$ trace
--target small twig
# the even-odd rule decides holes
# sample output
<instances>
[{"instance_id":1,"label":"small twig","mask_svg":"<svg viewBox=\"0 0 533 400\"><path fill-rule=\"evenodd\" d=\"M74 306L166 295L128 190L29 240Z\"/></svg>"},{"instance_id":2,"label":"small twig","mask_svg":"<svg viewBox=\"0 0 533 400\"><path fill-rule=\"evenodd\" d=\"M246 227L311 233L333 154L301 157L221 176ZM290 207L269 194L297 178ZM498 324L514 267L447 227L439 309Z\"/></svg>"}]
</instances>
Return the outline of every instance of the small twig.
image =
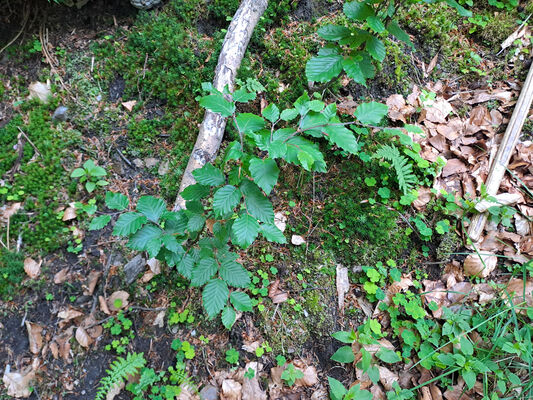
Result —
<instances>
[{"instance_id":1,"label":"small twig","mask_svg":"<svg viewBox=\"0 0 533 400\"><path fill-rule=\"evenodd\" d=\"M29 138L25 133L19 126L18 129L22 135L26 138L37 154L42 158L43 158L42 154L40 153L38 149L35 145Z\"/></svg>"},{"instance_id":2,"label":"small twig","mask_svg":"<svg viewBox=\"0 0 533 400\"><path fill-rule=\"evenodd\" d=\"M115 149L120 158L127 164L132 168L135 169L135 166L123 155L121 151L120 152L117 148Z\"/></svg>"}]
</instances>

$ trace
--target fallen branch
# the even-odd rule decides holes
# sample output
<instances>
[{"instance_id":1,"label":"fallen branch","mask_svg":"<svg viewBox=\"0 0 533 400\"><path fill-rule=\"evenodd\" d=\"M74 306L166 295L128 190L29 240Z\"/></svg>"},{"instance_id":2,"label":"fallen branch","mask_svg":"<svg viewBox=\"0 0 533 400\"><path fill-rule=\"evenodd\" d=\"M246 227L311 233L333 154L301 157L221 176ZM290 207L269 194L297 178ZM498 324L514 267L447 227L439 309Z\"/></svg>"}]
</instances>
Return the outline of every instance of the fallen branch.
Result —
<instances>
[{"instance_id":1,"label":"fallen branch","mask_svg":"<svg viewBox=\"0 0 533 400\"><path fill-rule=\"evenodd\" d=\"M533 64L532 64L509 123L495 158L491 166L486 182L486 191L489 196L495 196L497 193L511 157L518 141L524 122L528 115L533 99ZM468 237L474 242L478 241L485 226L488 217L486 212L474 216L468 230Z\"/></svg>"},{"instance_id":2,"label":"fallen branch","mask_svg":"<svg viewBox=\"0 0 533 400\"><path fill-rule=\"evenodd\" d=\"M226 34L215 72L213 87L222 92L226 86L233 92L236 75L255 27L268 4L268 0L243 0L234 16ZM216 157L223 138L227 120L219 114L206 110L198 136L180 185L179 193L196 182L191 172L202 167L208 162L213 161ZM184 209L185 205L184 199L178 194L174 206L174 210Z\"/></svg>"}]
</instances>

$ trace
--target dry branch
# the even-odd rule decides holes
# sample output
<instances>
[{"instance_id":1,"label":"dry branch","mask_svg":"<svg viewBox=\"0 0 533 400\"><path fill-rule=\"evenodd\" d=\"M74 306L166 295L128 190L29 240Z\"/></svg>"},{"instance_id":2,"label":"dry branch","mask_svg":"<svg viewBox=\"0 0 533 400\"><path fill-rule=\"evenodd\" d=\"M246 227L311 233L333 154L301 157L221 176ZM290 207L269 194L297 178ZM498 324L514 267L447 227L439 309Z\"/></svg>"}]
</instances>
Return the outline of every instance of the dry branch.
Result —
<instances>
[{"instance_id":1,"label":"dry branch","mask_svg":"<svg viewBox=\"0 0 533 400\"><path fill-rule=\"evenodd\" d=\"M243 0L234 16L226 34L215 72L213 86L221 92L226 86L233 91L236 76L253 31L259 19L264 12L268 4L268 0ZM187 187L195 183L192 171L203 166L208 162L213 161L216 157L222 140L226 125L226 119L219 114L206 110L198 136L180 185L179 192L180 193ZM178 193L173 210L183 209L185 205L184 199Z\"/></svg>"},{"instance_id":2,"label":"dry branch","mask_svg":"<svg viewBox=\"0 0 533 400\"><path fill-rule=\"evenodd\" d=\"M533 64L532 64L509 123L495 158L491 166L486 182L486 191L489 196L495 196L497 193L511 157L518 141L524 122L528 115L533 99ZM475 215L469 227L468 235L473 242L478 242L487 220L487 212Z\"/></svg>"}]
</instances>

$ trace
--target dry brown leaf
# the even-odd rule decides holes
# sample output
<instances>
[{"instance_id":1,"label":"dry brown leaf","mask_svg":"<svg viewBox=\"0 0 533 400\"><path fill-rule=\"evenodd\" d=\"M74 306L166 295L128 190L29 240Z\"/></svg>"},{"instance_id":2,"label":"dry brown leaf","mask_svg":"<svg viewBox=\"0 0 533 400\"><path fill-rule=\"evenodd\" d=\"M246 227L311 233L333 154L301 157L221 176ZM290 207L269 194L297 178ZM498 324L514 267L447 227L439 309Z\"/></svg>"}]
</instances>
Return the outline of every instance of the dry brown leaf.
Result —
<instances>
[{"instance_id":1,"label":"dry brown leaf","mask_svg":"<svg viewBox=\"0 0 533 400\"><path fill-rule=\"evenodd\" d=\"M281 212L276 212L275 214L274 223L277 228L282 232L284 232L286 228L287 217Z\"/></svg>"},{"instance_id":2,"label":"dry brown leaf","mask_svg":"<svg viewBox=\"0 0 533 400\"><path fill-rule=\"evenodd\" d=\"M297 379L295 382L296 385L304 386L308 387L313 386L318 383L318 379L317 372L316 368L313 366L308 366L304 368L296 368L301 370L304 374L303 378Z\"/></svg>"},{"instance_id":3,"label":"dry brown leaf","mask_svg":"<svg viewBox=\"0 0 533 400\"><path fill-rule=\"evenodd\" d=\"M347 293L350 287L348 275L348 268L344 267L340 264L337 264L336 269L336 287L338 298L338 308L343 315L345 294Z\"/></svg>"},{"instance_id":4,"label":"dry brown leaf","mask_svg":"<svg viewBox=\"0 0 533 400\"><path fill-rule=\"evenodd\" d=\"M426 120L430 122L440 124L444 124L448 115L453 111L453 108L449 102L443 98L439 98L435 101L430 103L424 107L420 117L422 120Z\"/></svg>"},{"instance_id":5,"label":"dry brown leaf","mask_svg":"<svg viewBox=\"0 0 533 400\"><path fill-rule=\"evenodd\" d=\"M459 282L448 288L447 298L453 303L461 302L466 296L470 294L473 287L472 283L466 282Z\"/></svg>"},{"instance_id":6,"label":"dry brown leaf","mask_svg":"<svg viewBox=\"0 0 533 400\"><path fill-rule=\"evenodd\" d=\"M268 292L268 296L272 299L273 304L279 304L284 302L288 300L288 293L283 291L279 289L280 281L281 280L277 279L269 286Z\"/></svg>"},{"instance_id":7,"label":"dry brown leaf","mask_svg":"<svg viewBox=\"0 0 533 400\"><path fill-rule=\"evenodd\" d=\"M394 382L398 382L399 378L397 374L391 371L385 367L379 366L378 366L380 378L379 378L381 383L387 391L393 390L393 386L392 386Z\"/></svg>"},{"instance_id":8,"label":"dry brown leaf","mask_svg":"<svg viewBox=\"0 0 533 400\"><path fill-rule=\"evenodd\" d=\"M526 32L526 28L525 30L526 25L520 25L514 32L501 43L501 50L503 50L509 47L518 39L522 37L523 37Z\"/></svg>"},{"instance_id":9,"label":"dry brown leaf","mask_svg":"<svg viewBox=\"0 0 533 400\"><path fill-rule=\"evenodd\" d=\"M82 327L77 327L75 335L76 339L81 346L85 348L88 348L93 342L94 341L87 333Z\"/></svg>"},{"instance_id":10,"label":"dry brown leaf","mask_svg":"<svg viewBox=\"0 0 533 400\"><path fill-rule=\"evenodd\" d=\"M149 267L151 272L155 275L157 275L161 273L161 262L155 258L151 258L147 260L146 263Z\"/></svg>"},{"instance_id":11,"label":"dry brown leaf","mask_svg":"<svg viewBox=\"0 0 533 400\"><path fill-rule=\"evenodd\" d=\"M117 312L121 309L127 308L128 304L129 293L125 291L117 291L113 293L112 293L110 297L107 299L107 303L108 309L112 312Z\"/></svg>"},{"instance_id":12,"label":"dry brown leaf","mask_svg":"<svg viewBox=\"0 0 533 400\"><path fill-rule=\"evenodd\" d=\"M250 379L244 379L242 386L242 400L267 400L266 392L262 390L260 386L258 381L258 377L259 367L257 362L251 362L246 364L245 369L247 372L251 367L255 372L254 377Z\"/></svg>"},{"instance_id":13,"label":"dry brown leaf","mask_svg":"<svg viewBox=\"0 0 533 400\"><path fill-rule=\"evenodd\" d=\"M463 266L465 275L482 277L484 278L490 275L490 274L496 267L498 260L497 256L491 253L484 252L479 255L474 253L467 256L464 262Z\"/></svg>"},{"instance_id":14,"label":"dry brown leaf","mask_svg":"<svg viewBox=\"0 0 533 400\"><path fill-rule=\"evenodd\" d=\"M61 310L58 314L58 318L60 318L66 321L69 321L76 318L80 317L84 315L81 311L75 309L70 306L66 309Z\"/></svg>"},{"instance_id":15,"label":"dry brown leaf","mask_svg":"<svg viewBox=\"0 0 533 400\"><path fill-rule=\"evenodd\" d=\"M242 385L238 382L232 379L225 379L222 383L221 387L222 395L224 400L241 400L242 396Z\"/></svg>"},{"instance_id":16,"label":"dry brown leaf","mask_svg":"<svg viewBox=\"0 0 533 400\"><path fill-rule=\"evenodd\" d=\"M49 345L50 350L55 360L59 358L59 348L56 342L55 341L51 341Z\"/></svg>"},{"instance_id":17,"label":"dry brown leaf","mask_svg":"<svg viewBox=\"0 0 533 400\"><path fill-rule=\"evenodd\" d=\"M77 217L76 208L71 206L65 209L63 214L62 221L68 221L76 218Z\"/></svg>"},{"instance_id":18,"label":"dry brown leaf","mask_svg":"<svg viewBox=\"0 0 533 400\"><path fill-rule=\"evenodd\" d=\"M15 202L17 203L12 203L9 207L5 207L2 212L2 217L7 220L9 218L15 214L21 207L21 203L19 202Z\"/></svg>"},{"instance_id":19,"label":"dry brown leaf","mask_svg":"<svg viewBox=\"0 0 533 400\"><path fill-rule=\"evenodd\" d=\"M490 207L497 207L514 205L524 200L522 194L518 193L501 193L494 196L494 201L482 200L476 204L475 209L479 212L483 212L487 211Z\"/></svg>"},{"instance_id":20,"label":"dry brown leaf","mask_svg":"<svg viewBox=\"0 0 533 400\"><path fill-rule=\"evenodd\" d=\"M131 112L132 111L134 106L135 106L137 102L136 100L132 100L127 102L122 102L122 106L129 112Z\"/></svg>"},{"instance_id":21,"label":"dry brown leaf","mask_svg":"<svg viewBox=\"0 0 533 400\"><path fill-rule=\"evenodd\" d=\"M430 62L425 72L425 77L429 76L435 67L437 63L438 59L439 53L437 52Z\"/></svg>"},{"instance_id":22,"label":"dry brown leaf","mask_svg":"<svg viewBox=\"0 0 533 400\"><path fill-rule=\"evenodd\" d=\"M158 326L161 328L165 327L164 326L164 319L166 312L167 311L163 310L158 313L152 324L152 326Z\"/></svg>"},{"instance_id":23,"label":"dry brown leaf","mask_svg":"<svg viewBox=\"0 0 533 400\"><path fill-rule=\"evenodd\" d=\"M111 313L108 307L105 299L103 296L99 296L98 298L101 311L108 315L112 314Z\"/></svg>"},{"instance_id":24,"label":"dry brown leaf","mask_svg":"<svg viewBox=\"0 0 533 400\"><path fill-rule=\"evenodd\" d=\"M111 386L107 392L106 396L106 400L113 400L116 396L120 394L121 390L125 387L125 383L122 381L120 381Z\"/></svg>"},{"instance_id":25,"label":"dry brown leaf","mask_svg":"<svg viewBox=\"0 0 533 400\"><path fill-rule=\"evenodd\" d=\"M96 271L92 270L89 274L86 286L84 285L85 290L84 290L83 294L87 296L91 296L93 294L97 284L99 278L102 274L102 272L100 271Z\"/></svg>"},{"instance_id":26,"label":"dry brown leaf","mask_svg":"<svg viewBox=\"0 0 533 400\"><path fill-rule=\"evenodd\" d=\"M445 288L443 283L439 281L424 280L423 282L425 290L425 292L422 296L427 304L431 303L433 300L437 305L437 309L432 310L433 316L436 318L440 318L443 312L442 308L446 301L446 293Z\"/></svg>"},{"instance_id":27,"label":"dry brown leaf","mask_svg":"<svg viewBox=\"0 0 533 400\"><path fill-rule=\"evenodd\" d=\"M67 279L68 278L68 274L69 268L67 267L62 269L54 275L54 283L56 284L60 284L64 283Z\"/></svg>"},{"instance_id":28,"label":"dry brown leaf","mask_svg":"<svg viewBox=\"0 0 533 400\"><path fill-rule=\"evenodd\" d=\"M292 235L291 239L291 243L296 246L299 246L306 243L305 239L302 236L298 235Z\"/></svg>"},{"instance_id":29,"label":"dry brown leaf","mask_svg":"<svg viewBox=\"0 0 533 400\"><path fill-rule=\"evenodd\" d=\"M28 86L29 92L29 99L37 99L46 104L49 100L52 95L50 81L47 81L47 83L37 82L33 82Z\"/></svg>"},{"instance_id":30,"label":"dry brown leaf","mask_svg":"<svg viewBox=\"0 0 533 400\"><path fill-rule=\"evenodd\" d=\"M527 236L530 232L531 226L530 222L519 214L515 214L514 216L516 232L520 235L523 236Z\"/></svg>"},{"instance_id":31,"label":"dry brown leaf","mask_svg":"<svg viewBox=\"0 0 533 400\"><path fill-rule=\"evenodd\" d=\"M10 368L8 364L5 370L3 377L3 381L7 389L7 395L16 398L28 398L32 393L31 386L32 388L32 382L35 377L35 372L32 367L28 367L28 368L22 371L18 372L10 372Z\"/></svg>"},{"instance_id":32,"label":"dry brown leaf","mask_svg":"<svg viewBox=\"0 0 533 400\"><path fill-rule=\"evenodd\" d=\"M413 203L413 205L417 211L420 211L424 209L427 204L428 204L432 197L432 193L430 188L421 188L417 190L418 195L416 200Z\"/></svg>"},{"instance_id":33,"label":"dry brown leaf","mask_svg":"<svg viewBox=\"0 0 533 400\"><path fill-rule=\"evenodd\" d=\"M467 171L468 170L466 166L463 162L456 158L455 158L448 160L442 171L442 175L445 179L446 178L452 175L462 173Z\"/></svg>"},{"instance_id":34,"label":"dry brown leaf","mask_svg":"<svg viewBox=\"0 0 533 400\"><path fill-rule=\"evenodd\" d=\"M39 260L39 262L37 262L31 258L27 257L24 261L24 269L26 273L31 279L35 279L40 275L42 260Z\"/></svg>"},{"instance_id":35,"label":"dry brown leaf","mask_svg":"<svg viewBox=\"0 0 533 400\"><path fill-rule=\"evenodd\" d=\"M40 351L43 345L43 340L42 335L43 327L37 324L29 322L30 321L25 321L25 327L26 325L29 341L29 347L30 351L34 354L39 354Z\"/></svg>"},{"instance_id":36,"label":"dry brown leaf","mask_svg":"<svg viewBox=\"0 0 533 400\"><path fill-rule=\"evenodd\" d=\"M507 286L507 292L511 295L513 295L512 300L515 305L526 302L527 307L533 307L533 280L529 279L524 282L522 279L513 278L509 282Z\"/></svg>"},{"instance_id":37,"label":"dry brown leaf","mask_svg":"<svg viewBox=\"0 0 533 400\"><path fill-rule=\"evenodd\" d=\"M379 385L373 385L370 389L370 391L372 395L372 399L375 400L386 400L386 396L384 392ZM327 399L329 399L329 397L324 398Z\"/></svg>"}]
</instances>

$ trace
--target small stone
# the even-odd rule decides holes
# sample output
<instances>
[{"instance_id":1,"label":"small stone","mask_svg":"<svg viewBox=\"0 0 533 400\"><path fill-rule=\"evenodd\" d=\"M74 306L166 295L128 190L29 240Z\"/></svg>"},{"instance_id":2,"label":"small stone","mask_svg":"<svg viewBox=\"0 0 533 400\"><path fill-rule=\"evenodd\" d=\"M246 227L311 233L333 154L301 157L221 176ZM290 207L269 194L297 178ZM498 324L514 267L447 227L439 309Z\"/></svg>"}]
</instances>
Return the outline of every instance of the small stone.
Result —
<instances>
[{"instance_id":1,"label":"small stone","mask_svg":"<svg viewBox=\"0 0 533 400\"><path fill-rule=\"evenodd\" d=\"M135 7L139 9L146 10L151 8L155 6L161 2L161 0L130 0L130 3Z\"/></svg>"},{"instance_id":2,"label":"small stone","mask_svg":"<svg viewBox=\"0 0 533 400\"><path fill-rule=\"evenodd\" d=\"M162 176L167 174L169 170L169 161L163 161L159 166L158 170L158 174Z\"/></svg>"},{"instance_id":3,"label":"small stone","mask_svg":"<svg viewBox=\"0 0 533 400\"><path fill-rule=\"evenodd\" d=\"M126 276L126 283L129 285L134 282L137 277L143 270L146 264L146 260L139 254L127 263L124 267L124 272Z\"/></svg>"},{"instance_id":4,"label":"small stone","mask_svg":"<svg viewBox=\"0 0 533 400\"><path fill-rule=\"evenodd\" d=\"M67 120L67 116L68 108L64 106L61 106L57 107L52 116L52 120L55 121L65 121Z\"/></svg>"},{"instance_id":5,"label":"small stone","mask_svg":"<svg viewBox=\"0 0 533 400\"><path fill-rule=\"evenodd\" d=\"M151 158L146 158L144 161L147 168L151 168L156 166L158 164L159 160L159 159L149 157Z\"/></svg>"},{"instance_id":6,"label":"small stone","mask_svg":"<svg viewBox=\"0 0 533 400\"><path fill-rule=\"evenodd\" d=\"M144 166L144 162L141 159L137 158L133 160L133 164L138 168L142 168Z\"/></svg>"},{"instance_id":7,"label":"small stone","mask_svg":"<svg viewBox=\"0 0 533 400\"><path fill-rule=\"evenodd\" d=\"M200 392L200 398L203 400L217 400L218 398L218 389L215 387L211 385L206 385Z\"/></svg>"},{"instance_id":8,"label":"small stone","mask_svg":"<svg viewBox=\"0 0 533 400\"><path fill-rule=\"evenodd\" d=\"M281 212L276 212L275 214L274 223L277 228L282 232L284 232L286 228L287 217Z\"/></svg>"},{"instance_id":9,"label":"small stone","mask_svg":"<svg viewBox=\"0 0 533 400\"><path fill-rule=\"evenodd\" d=\"M291 242L294 245L299 246L307 242L305 240L302 236L298 235L292 235Z\"/></svg>"}]
</instances>

